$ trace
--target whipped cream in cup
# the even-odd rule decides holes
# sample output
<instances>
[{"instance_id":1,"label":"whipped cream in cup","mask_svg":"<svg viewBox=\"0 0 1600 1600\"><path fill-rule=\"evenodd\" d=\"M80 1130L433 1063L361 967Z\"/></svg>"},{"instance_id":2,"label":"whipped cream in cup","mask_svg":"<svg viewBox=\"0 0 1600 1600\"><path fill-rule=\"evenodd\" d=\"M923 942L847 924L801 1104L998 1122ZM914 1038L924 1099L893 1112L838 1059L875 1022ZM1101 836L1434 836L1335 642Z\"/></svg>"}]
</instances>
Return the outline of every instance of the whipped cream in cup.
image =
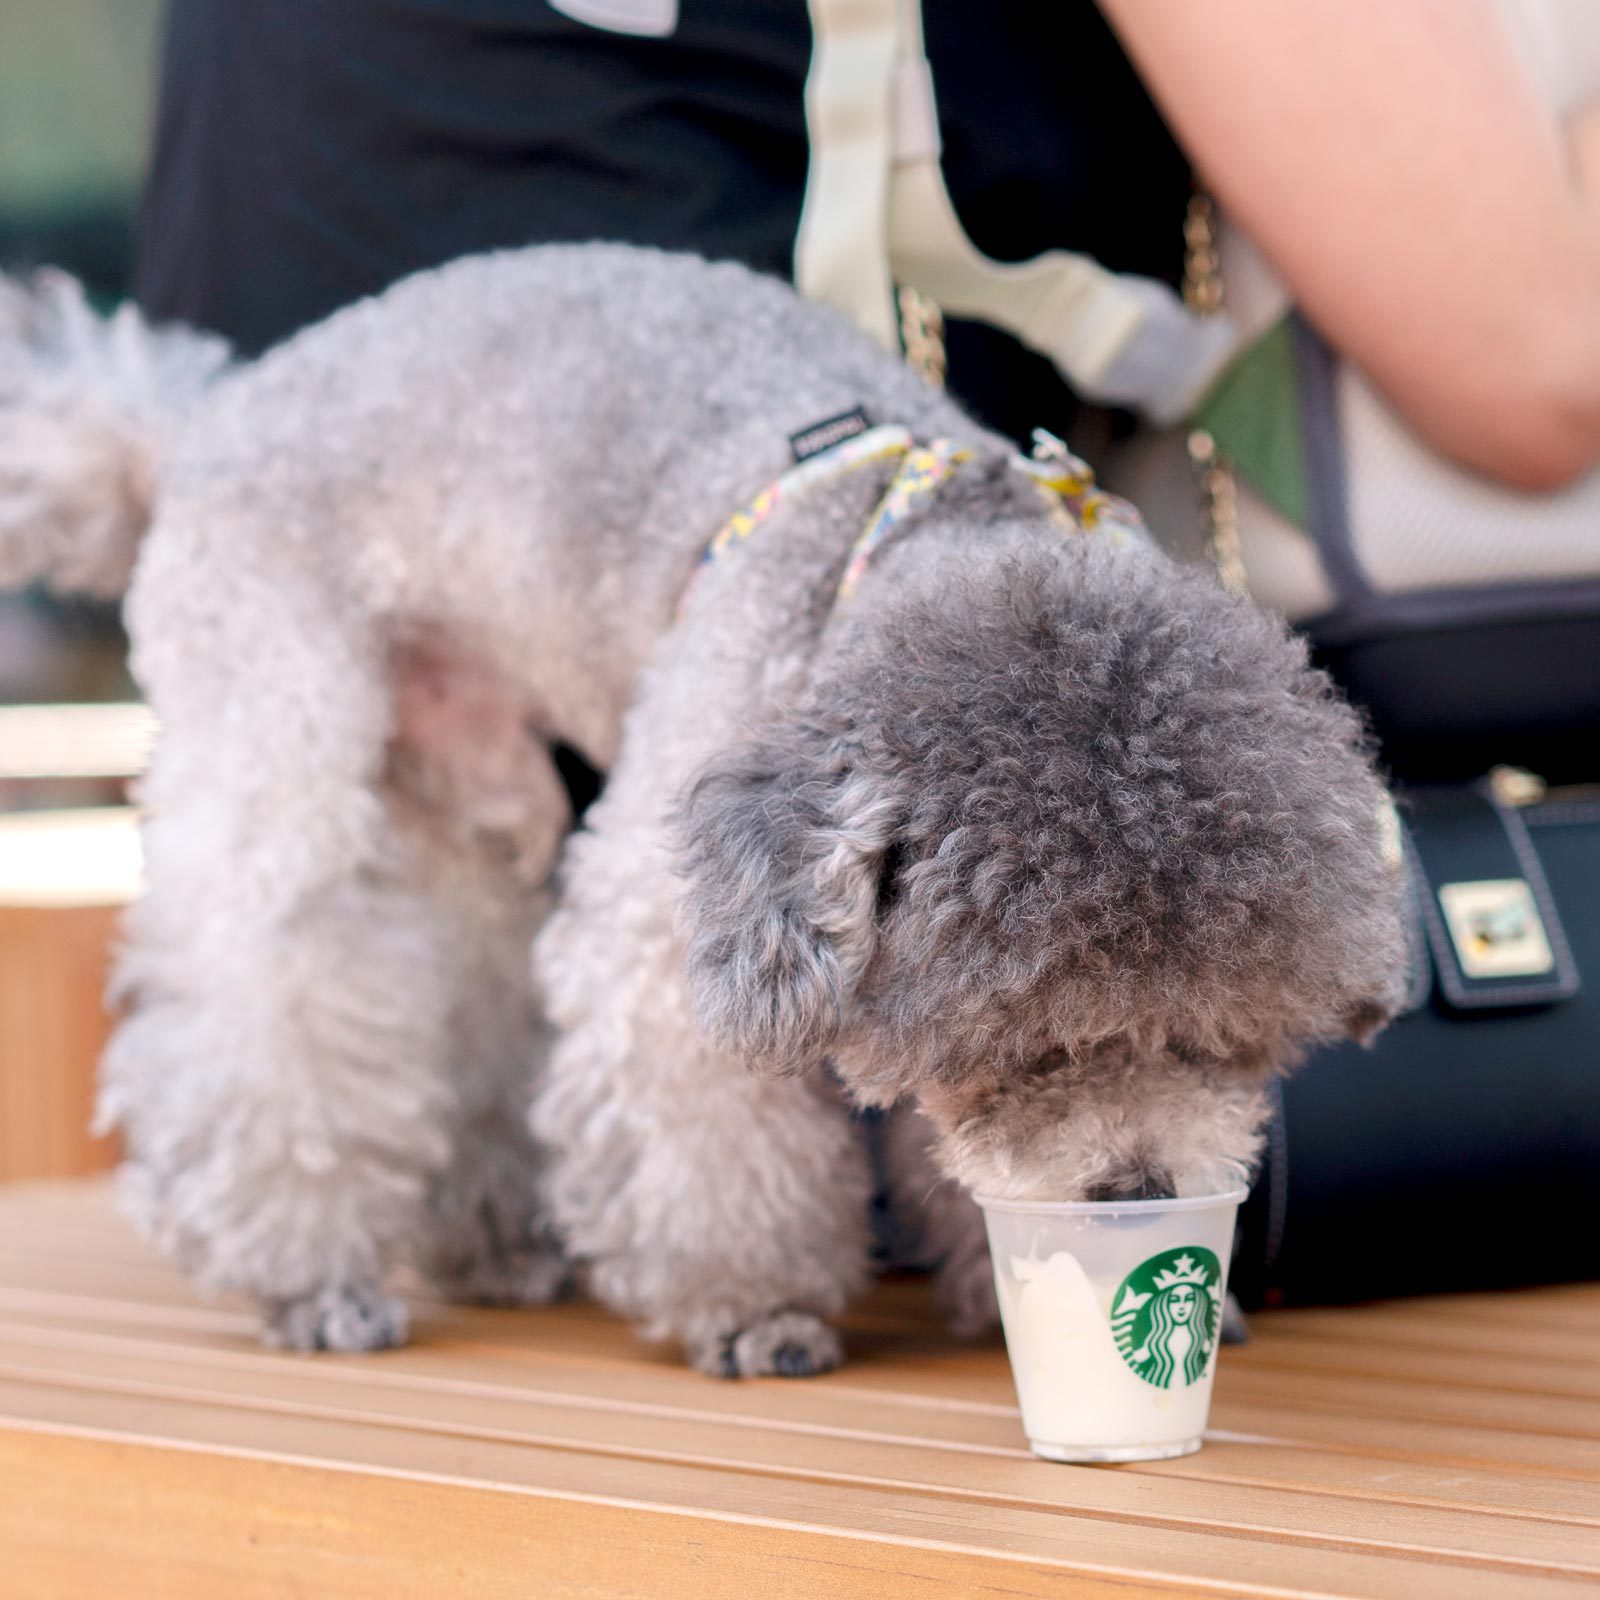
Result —
<instances>
[{"instance_id":1,"label":"whipped cream in cup","mask_svg":"<svg viewBox=\"0 0 1600 1600\"><path fill-rule=\"evenodd\" d=\"M1114 1462L1168 1458L1199 1450L1208 1414L1237 1208L1246 1195L1243 1189L1221 1194L1160 1200L1100 1202L1011 1202L981 1195L999 1303L1024 1428L1034 1453L1059 1462Z\"/></svg>"}]
</instances>

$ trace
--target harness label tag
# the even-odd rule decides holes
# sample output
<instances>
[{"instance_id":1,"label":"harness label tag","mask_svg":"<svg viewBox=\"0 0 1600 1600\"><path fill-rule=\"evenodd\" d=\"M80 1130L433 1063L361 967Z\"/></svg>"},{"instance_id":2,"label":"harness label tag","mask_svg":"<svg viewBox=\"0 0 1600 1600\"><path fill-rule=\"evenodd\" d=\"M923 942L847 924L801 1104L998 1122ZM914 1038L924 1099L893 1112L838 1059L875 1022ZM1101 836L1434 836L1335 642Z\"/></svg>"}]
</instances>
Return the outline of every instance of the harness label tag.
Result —
<instances>
[{"instance_id":1,"label":"harness label tag","mask_svg":"<svg viewBox=\"0 0 1600 1600\"><path fill-rule=\"evenodd\" d=\"M788 437L794 461L797 465L848 439L868 431L871 425L863 408L858 406L849 411L816 422Z\"/></svg>"}]
</instances>

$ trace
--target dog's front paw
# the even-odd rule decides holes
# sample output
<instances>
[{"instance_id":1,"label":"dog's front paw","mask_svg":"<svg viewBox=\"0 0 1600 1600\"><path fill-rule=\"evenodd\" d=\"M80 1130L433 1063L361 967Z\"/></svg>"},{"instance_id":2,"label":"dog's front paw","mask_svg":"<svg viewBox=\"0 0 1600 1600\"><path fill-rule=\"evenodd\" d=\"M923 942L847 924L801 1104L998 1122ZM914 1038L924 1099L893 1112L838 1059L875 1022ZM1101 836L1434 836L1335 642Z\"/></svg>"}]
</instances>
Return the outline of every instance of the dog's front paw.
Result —
<instances>
[{"instance_id":1,"label":"dog's front paw","mask_svg":"<svg viewBox=\"0 0 1600 1600\"><path fill-rule=\"evenodd\" d=\"M264 1336L266 1342L279 1348L301 1351L364 1352L400 1346L407 1339L409 1320L405 1305L372 1286L331 1286L296 1300L266 1302Z\"/></svg>"},{"instance_id":2,"label":"dog's front paw","mask_svg":"<svg viewBox=\"0 0 1600 1600\"><path fill-rule=\"evenodd\" d=\"M769 1376L806 1377L837 1368L844 1358L840 1335L821 1319L803 1312L780 1312L766 1316L733 1333L694 1341L687 1349L693 1366L711 1376L731 1378Z\"/></svg>"}]
</instances>

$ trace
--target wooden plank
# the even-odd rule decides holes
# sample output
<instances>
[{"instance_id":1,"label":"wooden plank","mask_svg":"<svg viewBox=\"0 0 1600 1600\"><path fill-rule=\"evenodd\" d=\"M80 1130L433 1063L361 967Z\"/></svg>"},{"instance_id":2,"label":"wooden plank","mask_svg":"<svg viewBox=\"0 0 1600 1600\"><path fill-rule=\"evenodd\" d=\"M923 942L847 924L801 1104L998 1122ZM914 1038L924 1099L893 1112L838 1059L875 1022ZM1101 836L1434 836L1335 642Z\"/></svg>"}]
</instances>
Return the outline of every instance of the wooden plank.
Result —
<instances>
[{"instance_id":1,"label":"wooden plank","mask_svg":"<svg viewBox=\"0 0 1600 1600\"><path fill-rule=\"evenodd\" d=\"M696 1376L663 1371L646 1381L589 1381L539 1360L508 1363L489 1352L465 1354L459 1344L440 1347L424 1344L362 1364L361 1381L407 1395L462 1395L496 1404L542 1401L566 1407L610 1408L702 1424L736 1423L781 1435L799 1430L823 1438L914 1443L922 1449L1029 1460L1011 1409L1004 1407L1004 1420L983 1416L951 1435L948 1412L936 1407L930 1417L903 1408L867 1410L853 1391L838 1405L848 1372L798 1391L786 1386L709 1384ZM1269 1459L1277 1480L1292 1487L1448 1503L1439 1485L1452 1486L1456 1504L1600 1521L1600 1450L1570 1467L1573 1485L1558 1485L1539 1475L1516 1476L1504 1460L1510 1434L1485 1434L1479 1447L1498 1453L1492 1472L1463 1466L1455 1433L1451 1458L1430 1464L1427 1451L1412 1452L1424 1465L1414 1471L1381 1456L1353 1463L1347 1455L1322 1449L1279 1424L1280 1444L1262 1447L1217 1435L1228 1447L1175 1463L1155 1463L1129 1468L1231 1482L1268 1482L1267 1476L1240 1476L1240 1460ZM173 1360L189 1372L200 1366L277 1374L286 1358L259 1350L251 1341L218 1341L205 1332L121 1322L86 1325L15 1314L0 1318L0 1342L81 1352L86 1365L101 1371L100 1356ZM342 1385L350 1380L347 1363L295 1360L288 1369L309 1382ZM1549 1472L1560 1472L1560 1461L1545 1464Z\"/></svg>"},{"instance_id":2,"label":"wooden plank","mask_svg":"<svg viewBox=\"0 0 1600 1600\"><path fill-rule=\"evenodd\" d=\"M1297 1408L1357 1413L1370 1418L1378 1437L1411 1421L1435 1421L1549 1434L1553 1436L1600 1440L1600 1400L1454 1386L1368 1374L1354 1376L1299 1370L1291 1376L1264 1366L1223 1360L1217 1369L1217 1396L1261 1404L1289 1394Z\"/></svg>"},{"instance_id":3,"label":"wooden plank","mask_svg":"<svg viewBox=\"0 0 1600 1600\"><path fill-rule=\"evenodd\" d=\"M1384 1428L1370 1413L1301 1408L1292 1386L1253 1403L1227 1396L1212 1406L1210 1434L1256 1441L1299 1444L1349 1454L1375 1462L1429 1462L1437 1466L1492 1470L1501 1467L1600 1483L1600 1441L1564 1437L1504 1426L1394 1419Z\"/></svg>"},{"instance_id":4,"label":"wooden plank","mask_svg":"<svg viewBox=\"0 0 1600 1600\"><path fill-rule=\"evenodd\" d=\"M450 1560L473 1564L470 1583L417 1593L719 1594L725 1580L757 1594L899 1593L1338 1595L1421 1600L1600 1592L1600 1395L1584 1355L1600 1321L1600 1290L1573 1288L1510 1297L1510 1317L1491 1296L1258 1317L1254 1345L1225 1353L1207 1448L1197 1458L1111 1470L1043 1465L1025 1452L1003 1350L953 1345L935 1325L926 1282L887 1282L850 1318L851 1366L810 1383L716 1384L686 1370L673 1352L641 1346L622 1322L590 1304L502 1314L419 1303L418 1340L408 1349L371 1358L295 1358L262 1351L246 1307L206 1304L111 1215L103 1185L45 1185L0 1194L0 1409L0 1541L23 1528L37 1593L102 1592L89 1567L116 1574L143 1550L157 1577L114 1593L279 1594L302 1568L319 1573L318 1594L406 1594L411 1577L382 1567L392 1545L423 1536L385 1530L393 1482L442 1522L436 1549L416 1549L416 1570L438 1577ZM72 1541L70 1505L122 1449L148 1496L143 1516L116 1516L104 1542ZM26 1515L4 1496L30 1449L59 1450L60 1484L35 1485ZM264 1526L284 1564L233 1580ZM526 1556L558 1552L549 1580L529 1584ZM204 1503L218 1527L191 1540L188 1513ZM450 1525L495 1530L451 1553ZM233 1474L241 1500L214 1503L214 1485ZM582 1536L561 1544L574 1527L606 1547L585 1565ZM340 1542L359 1524L369 1542Z\"/></svg>"},{"instance_id":5,"label":"wooden plank","mask_svg":"<svg viewBox=\"0 0 1600 1600\"><path fill-rule=\"evenodd\" d=\"M1259 1332L1270 1337L1275 1348L1336 1342L1359 1347L1470 1353L1501 1357L1513 1343L1518 1355L1537 1362L1600 1364L1600 1299L1597 1295L1587 1329L1562 1325L1517 1325L1513 1333L1504 1322L1454 1309L1454 1303L1405 1302L1365 1307L1356 1321L1349 1313L1275 1312L1257 1317L1253 1323Z\"/></svg>"},{"instance_id":6,"label":"wooden plank","mask_svg":"<svg viewBox=\"0 0 1600 1600\"><path fill-rule=\"evenodd\" d=\"M1469 1388L1600 1400L1600 1341L1593 1355L1535 1356L1524 1345L1523 1335L1502 1331L1500 1348L1471 1351L1306 1334L1258 1338L1249 1348L1233 1352L1232 1366L1257 1371L1272 1370L1415 1380L1449 1388Z\"/></svg>"},{"instance_id":7,"label":"wooden plank","mask_svg":"<svg viewBox=\"0 0 1600 1600\"><path fill-rule=\"evenodd\" d=\"M686 1421L724 1420L799 1433L913 1443L923 1447L1029 1459L1014 1406L950 1405L935 1394L922 1399L877 1394L846 1383L847 1372L802 1383L726 1383L704 1378L675 1360L584 1363L549 1351L534 1317L508 1312L506 1320L525 1323L521 1344L500 1345L463 1338L414 1342L404 1350L359 1359L357 1364L367 1381L407 1389L432 1385L463 1393L546 1398L597 1409L647 1410ZM85 1330L112 1330L119 1346L174 1348L184 1359L277 1360L251 1336L218 1340L210 1330L126 1322L63 1320L57 1307L37 1319L8 1306L0 1308L0 1320L10 1332L42 1340L95 1336ZM352 1364L335 1356L294 1362L342 1382Z\"/></svg>"},{"instance_id":8,"label":"wooden plank","mask_svg":"<svg viewBox=\"0 0 1600 1600\"><path fill-rule=\"evenodd\" d=\"M1507 1342L1503 1327L1510 1323L1522 1330L1517 1347L1532 1339L1529 1355L1586 1359L1600 1343L1600 1287L1592 1285L1557 1285L1485 1295L1456 1295L1345 1308L1271 1310L1252 1314L1256 1333L1301 1333L1365 1344L1394 1337L1435 1348L1504 1352ZM99 1183L41 1183L30 1184L16 1196L25 1197L30 1229L37 1236L61 1229L79 1239L51 1239L52 1254L67 1249L85 1256L127 1260L133 1254L146 1254L114 1212L107 1187ZM874 1292L874 1318L903 1320L927 1326L926 1287L917 1278L903 1277L882 1282ZM0 1213L0 1239L5 1238L5 1218ZM1549 1347L1538 1344L1541 1335L1553 1340Z\"/></svg>"},{"instance_id":9,"label":"wooden plank","mask_svg":"<svg viewBox=\"0 0 1600 1600\"><path fill-rule=\"evenodd\" d=\"M125 1232L125 1225L113 1210L111 1181L103 1178L85 1179L48 1179L32 1180L0 1194L0 1214L75 1223L111 1233Z\"/></svg>"},{"instance_id":10,"label":"wooden plank","mask_svg":"<svg viewBox=\"0 0 1600 1600\"><path fill-rule=\"evenodd\" d=\"M887 1546L865 1539L646 1510L623 1504L532 1499L512 1492L403 1474L364 1474L283 1461L178 1450L155 1451L126 1441L0 1430L0 1502L11 1509L5 1576L6 1600L57 1600L74 1595L115 1596L117 1600L279 1600L292 1595L324 1600L526 1600L674 1600L879 1600L896 1592L947 1600L1000 1592L1026 1600L1166 1600L1193 1587L1010 1565L1001 1591L986 1559L966 1553Z\"/></svg>"},{"instance_id":11,"label":"wooden plank","mask_svg":"<svg viewBox=\"0 0 1600 1600\"><path fill-rule=\"evenodd\" d=\"M1107 1517L1159 1526L1298 1540L1317 1546L1404 1552L1521 1570L1600 1574L1599 1514L1575 1523L1532 1515L1485 1519L1470 1509L1414 1505L1397 1496L1382 1508L1329 1496L1302 1496L1285 1488L1155 1478L1015 1460L937 1454L907 1446L793 1435L622 1411L605 1413L544 1401L370 1384L349 1368L317 1377L315 1365L284 1358L204 1362L147 1351L92 1352L0 1338L0 1379L203 1403L324 1420L360 1422L470 1438L547 1446L822 1482L958 1496L962 1499ZM1600 1513L1600 1491L1590 1490L1590 1512Z\"/></svg>"},{"instance_id":12,"label":"wooden plank","mask_svg":"<svg viewBox=\"0 0 1600 1600\"><path fill-rule=\"evenodd\" d=\"M1422 1311L1426 1316L1438 1312L1446 1326L1457 1321L1494 1323L1529 1330L1539 1328L1594 1332L1596 1317L1596 1286L1587 1282L1502 1290L1491 1293L1456 1294L1393 1302L1376 1306L1275 1310L1258 1314L1266 1318L1318 1319L1334 1325L1340 1319L1349 1319L1352 1328L1371 1311Z\"/></svg>"},{"instance_id":13,"label":"wooden plank","mask_svg":"<svg viewBox=\"0 0 1600 1600\"><path fill-rule=\"evenodd\" d=\"M1469 1394L1456 1400L1427 1386L1380 1381L1353 1382L1308 1370L1286 1385L1279 1376L1251 1368L1251 1349L1228 1351L1222 1369L1214 1421L1219 1428L1253 1432L1260 1424L1233 1413L1237 1402L1249 1409L1287 1401L1302 1415L1335 1408L1360 1415L1485 1427L1524 1434L1594 1438L1594 1408L1551 1402L1525 1409L1513 1398ZM983 1363L973 1358L982 1353L941 1346L936 1335L924 1333L921 1350L892 1342L856 1350L859 1359L845 1376L876 1395L907 1394L914 1400L932 1377L942 1405L959 1402L998 1407L998 1414L1012 1415L1010 1383L998 1348ZM171 1271L146 1256L94 1271L95 1289L173 1305L173 1315L187 1325L246 1335L254 1331L251 1315L205 1309ZM541 1357L557 1357L563 1347L590 1365L603 1356L634 1369L641 1355L627 1329L598 1313L578 1331L563 1323L541 1328ZM7 1273L13 1282L73 1285L84 1277L73 1263L44 1259ZM523 1343L522 1325L478 1318L471 1333L479 1342ZM446 1312L440 1331L464 1334L459 1312ZM1310 1429L1310 1442L1334 1442L1327 1426ZM419 1338L433 1338L428 1314L419 1327ZM14 1291L0 1291L0 1304L14 1303ZM1528 1453L1519 1450L1513 1461L1529 1463ZM85 1304L77 1314L99 1315Z\"/></svg>"},{"instance_id":14,"label":"wooden plank","mask_svg":"<svg viewBox=\"0 0 1600 1600\"><path fill-rule=\"evenodd\" d=\"M114 1210L111 1181L103 1178L85 1179L46 1179L32 1180L0 1193L0 1216L72 1223L110 1233L124 1232L125 1226Z\"/></svg>"},{"instance_id":15,"label":"wooden plank","mask_svg":"<svg viewBox=\"0 0 1600 1600\"><path fill-rule=\"evenodd\" d=\"M1283 1544L1270 1536L1242 1537L955 1501L949 1498L819 1484L777 1486L749 1475L395 1430L344 1422L240 1413L184 1402L38 1389L0 1382L0 1436L4 1429L144 1441L150 1448L140 1469L147 1483L162 1488L177 1456L240 1457L436 1481L581 1505L606 1504L735 1524L867 1540L897 1551L895 1570L915 1575L919 1555L989 1556L988 1583L1009 1590L1017 1567L1037 1569L1040 1593L1078 1593L1061 1578L1084 1578L1267 1595L1360 1597L1371 1600L1504 1600L1509 1587L1527 1600L1578 1594L1588 1579L1476 1565ZM81 1505L72 1515L82 1541Z\"/></svg>"},{"instance_id":16,"label":"wooden plank","mask_svg":"<svg viewBox=\"0 0 1600 1600\"><path fill-rule=\"evenodd\" d=\"M1252 1323L1258 1333L1294 1333L1306 1328L1320 1337L1347 1337L1356 1344L1384 1338L1399 1328L1410 1328L1412 1341L1444 1348L1504 1350L1506 1341L1501 1325L1512 1324L1534 1339L1541 1329L1560 1340L1567 1331L1576 1337L1563 1348L1581 1357L1592 1339L1600 1339L1600 1289L1593 1285L1558 1285L1483 1295L1456 1295L1344 1308L1270 1310L1253 1314ZM30 1231L37 1235L60 1229L80 1236L77 1252L123 1260L143 1252L114 1211L106 1185L96 1182L38 1183L12 1193L10 1199L25 1200ZM881 1283L874 1293L874 1314L927 1324L926 1291L922 1281L907 1277ZM69 1238L52 1241L53 1254L70 1245ZM0 1239L6 1236L7 1216L0 1211Z\"/></svg>"},{"instance_id":17,"label":"wooden plank","mask_svg":"<svg viewBox=\"0 0 1600 1600\"><path fill-rule=\"evenodd\" d=\"M1397 1461L1428 1459L1444 1467L1507 1467L1600 1480L1600 1442L1520 1430L1420 1420L1300 1407L1295 1384L1281 1382L1265 1401L1241 1401L1224 1386L1213 1409L1212 1427L1219 1432L1357 1453L1371 1459ZM680 1392L657 1385L679 1371L676 1362L640 1349L620 1324L613 1326L614 1354L601 1371L608 1335L587 1327L588 1363L562 1362L551 1323L540 1312L526 1315L455 1311L450 1348L442 1348L425 1320L406 1358L443 1362L446 1369L481 1371L484 1358L497 1351L505 1357L496 1370L503 1380L524 1372L528 1382L556 1385L570 1393L632 1397L640 1403L671 1403ZM839 1386L824 1399L816 1385L779 1390L763 1404L770 1424L819 1428L842 1400L845 1426L889 1438L924 1438L935 1448L1019 1453L1021 1440L1003 1357L975 1351L968 1358L987 1372L984 1388L994 1402L955 1402L935 1386L929 1417L918 1410L930 1397L865 1389L862 1375L849 1368L827 1383ZM89 1297L0 1289L0 1315L48 1324L143 1330L167 1337L232 1339L243 1349L255 1349L253 1316L186 1303L155 1308ZM741 1386L700 1385L697 1412L725 1414L742 1410Z\"/></svg>"},{"instance_id":18,"label":"wooden plank","mask_svg":"<svg viewBox=\"0 0 1600 1600\"><path fill-rule=\"evenodd\" d=\"M110 1025L102 1007L109 942L120 911L114 907L48 908L0 904L0 1111L0 1184L49 1176L89 1173L109 1167L117 1156L113 1141L90 1138L95 1066Z\"/></svg>"},{"instance_id":19,"label":"wooden plank","mask_svg":"<svg viewBox=\"0 0 1600 1600\"><path fill-rule=\"evenodd\" d=\"M1344 1412L1371 1419L1366 1438L1374 1449L1409 1451L1408 1434L1415 1423L1439 1423L1600 1442L1600 1398L1536 1390L1517 1361L1477 1367L1483 1383L1465 1383L1473 1374L1464 1367L1452 1372L1462 1383L1392 1377L1380 1371L1342 1373L1334 1363L1275 1371L1273 1347L1260 1337L1256 1346L1228 1352L1219 1370L1214 1420L1221 1428L1254 1431L1229 1415L1234 1402L1257 1407L1287 1401L1298 1411ZM943 1343L935 1330L925 1329L919 1337L869 1336L853 1341L853 1362L840 1379L855 1400L971 1408L1009 1419L1016 1414L1001 1351L973 1352ZM188 1323L248 1335L254 1328L249 1314L200 1312L188 1289L166 1267L138 1260L98 1264L91 1278L95 1297L169 1303ZM566 1319L549 1321L539 1336L540 1359L577 1361L587 1370L637 1371L642 1355L629 1330L616 1320L597 1315L577 1325ZM466 1318L467 1313L440 1308L419 1319L417 1339L466 1337L515 1350L525 1339L520 1323ZM5 1277L23 1289L51 1288L67 1292L86 1275L77 1263L38 1257L19 1264L14 1257ZM14 1302L15 1290L0 1290L0 1311ZM642 1357L672 1362L670 1351Z\"/></svg>"},{"instance_id":20,"label":"wooden plank","mask_svg":"<svg viewBox=\"0 0 1600 1600\"><path fill-rule=\"evenodd\" d=\"M128 1313L156 1325L165 1322L253 1340L258 1325L254 1314L233 1304L207 1306L170 1269L146 1260L96 1262L91 1268L71 1259L11 1252L0 1263L0 1312L55 1307L64 1319ZM1016 1416L1014 1393L1001 1344L964 1348L927 1321L905 1333L862 1327L850 1338L852 1361L844 1376L874 1400L948 1410L964 1407L1013 1420ZM522 1315L537 1320L540 1359L625 1371L654 1366L677 1371L682 1363L675 1349L642 1345L627 1324L594 1306L562 1307L559 1317L537 1310ZM414 1320L413 1343L468 1339L520 1360L530 1324L519 1318L422 1303Z\"/></svg>"},{"instance_id":21,"label":"wooden plank","mask_svg":"<svg viewBox=\"0 0 1600 1600\"><path fill-rule=\"evenodd\" d=\"M1504 1467L1478 1468L1424 1458L1407 1461L1367 1457L1305 1445L1285 1446L1257 1445L1216 1438L1200 1454L1164 1462L1141 1463L1136 1470L1143 1474L1264 1488L1288 1488L1300 1494L1328 1494L1344 1499L1468 1510L1477 1515L1505 1515L1572 1522L1584 1528L1600 1528L1600 1480L1563 1479Z\"/></svg>"},{"instance_id":22,"label":"wooden plank","mask_svg":"<svg viewBox=\"0 0 1600 1600\"><path fill-rule=\"evenodd\" d=\"M1460 1294L1353 1307L1261 1310L1251 1315L1257 1333L1309 1331L1320 1337L1346 1337L1359 1344L1409 1327L1413 1341L1444 1348L1504 1349L1503 1324L1516 1325L1526 1337L1536 1337L1540 1329L1558 1336L1571 1331L1579 1354L1600 1335L1600 1287L1581 1283L1484 1294ZM126 1260L136 1255L152 1260L115 1211L108 1185L101 1181L37 1182L10 1192L0 1213L0 1240L7 1240L11 1206L25 1206L28 1232L38 1238L58 1231L79 1237L52 1239L52 1254L68 1248L85 1256ZM877 1314L926 1324L926 1291L921 1279L905 1276L884 1281L874 1292Z\"/></svg>"}]
</instances>

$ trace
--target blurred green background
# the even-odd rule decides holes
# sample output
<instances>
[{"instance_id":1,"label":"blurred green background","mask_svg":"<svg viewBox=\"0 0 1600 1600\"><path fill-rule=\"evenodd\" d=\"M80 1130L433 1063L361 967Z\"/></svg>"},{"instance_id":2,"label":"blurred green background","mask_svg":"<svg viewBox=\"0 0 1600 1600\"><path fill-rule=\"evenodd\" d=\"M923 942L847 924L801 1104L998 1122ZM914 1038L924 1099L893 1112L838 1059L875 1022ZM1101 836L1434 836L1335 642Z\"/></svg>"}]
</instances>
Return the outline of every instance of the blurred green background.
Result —
<instances>
[{"instance_id":1,"label":"blurred green background","mask_svg":"<svg viewBox=\"0 0 1600 1600\"><path fill-rule=\"evenodd\" d=\"M0 0L0 258L10 267L49 261L74 271L100 295L112 296L125 290L131 258L137 193L148 153L161 0Z\"/></svg>"},{"instance_id":2,"label":"blurred green background","mask_svg":"<svg viewBox=\"0 0 1600 1600\"><path fill-rule=\"evenodd\" d=\"M128 293L139 189L149 150L162 0L0 0L0 268L19 269L47 263L65 268L83 280L99 301L109 304ZM130 693L114 608L34 595L0 595L0 701L121 699ZM15 798L0 792L0 809Z\"/></svg>"}]
</instances>

